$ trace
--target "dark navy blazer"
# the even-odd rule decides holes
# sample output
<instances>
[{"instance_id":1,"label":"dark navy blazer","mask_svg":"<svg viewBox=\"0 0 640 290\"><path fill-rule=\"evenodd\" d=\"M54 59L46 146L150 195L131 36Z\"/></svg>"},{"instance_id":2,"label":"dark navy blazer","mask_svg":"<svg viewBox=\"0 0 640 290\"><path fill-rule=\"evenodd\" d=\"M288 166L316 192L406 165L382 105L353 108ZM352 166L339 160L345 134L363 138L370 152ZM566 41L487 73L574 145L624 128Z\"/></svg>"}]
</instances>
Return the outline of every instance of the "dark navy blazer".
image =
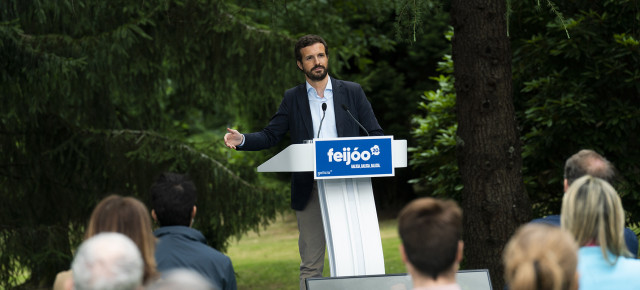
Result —
<instances>
[{"instance_id":1,"label":"dark navy blazer","mask_svg":"<svg viewBox=\"0 0 640 290\"><path fill-rule=\"evenodd\" d=\"M314 135L308 95L306 89L306 82L286 91L278 110L264 129L258 132L245 134L245 144L237 150L255 151L269 148L278 144L285 134L289 131L292 144L301 144L305 140L313 139ZM333 99L338 137L354 137L366 135L342 107L344 103L355 118L365 127L371 136L376 135L380 136L384 134L374 114L370 103L367 99L360 85L356 83L331 78L333 94ZM313 185L313 172L293 172L291 186L291 207L295 210L303 210L307 205Z\"/></svg>"}]
</instances>

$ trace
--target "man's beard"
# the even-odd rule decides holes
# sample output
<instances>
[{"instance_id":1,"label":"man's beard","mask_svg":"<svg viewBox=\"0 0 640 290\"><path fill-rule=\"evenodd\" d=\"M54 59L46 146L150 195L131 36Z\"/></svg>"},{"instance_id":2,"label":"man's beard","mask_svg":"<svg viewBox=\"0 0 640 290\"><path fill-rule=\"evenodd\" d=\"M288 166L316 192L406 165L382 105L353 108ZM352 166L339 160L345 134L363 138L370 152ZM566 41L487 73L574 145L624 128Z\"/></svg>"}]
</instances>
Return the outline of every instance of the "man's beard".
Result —
<instances>
[{"instance_id":1,"label":"man's beard","mask_svg":"<svg viewBox=\"0 0 640 290\"><path fill-rule=\"evenodd\" d=\"M305 71L305 74L310 80L315 81L319 81L324 80L328 73L328 71L325 67L321 65L317 65L310 70L309 71ZM320 74L314 74L313 71L319 67L323 68L323 72Z\"/></svg>"}]
</instances>

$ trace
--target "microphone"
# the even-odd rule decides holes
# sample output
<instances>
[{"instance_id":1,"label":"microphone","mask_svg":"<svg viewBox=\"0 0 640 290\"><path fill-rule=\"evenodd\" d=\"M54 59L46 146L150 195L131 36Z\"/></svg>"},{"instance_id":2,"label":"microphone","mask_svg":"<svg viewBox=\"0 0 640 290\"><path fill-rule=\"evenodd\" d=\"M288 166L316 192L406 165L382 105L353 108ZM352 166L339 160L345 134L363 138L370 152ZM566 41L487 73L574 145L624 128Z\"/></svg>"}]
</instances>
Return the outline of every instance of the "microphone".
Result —
<instances>
[{"instance_id":1,"label":"microphone","mask_svg":"<svg viewBox=\"0 0 640 290\"><path fill-rule=\"evenodd\" d=\"M349 110L348 106L347 106L344 104L342 104L342 107L349 115L364 131L367 135L368 136L370 136L367 130L363 127L361 123L357 121L357 120L352 114Z\"/></svg>"},{"instance_id":2,"label":"microphone","mask_svg":"<svg viewBox=\"0 0 640 290\"><path fill-rule=\"evenodd\" d=\"M326 103L322 103L322 108L323 114L319 127L317 137L318 139L321 131L321 129L323 122L324 119L326 114L327 105Z\"/></svg>"}]
</instances>

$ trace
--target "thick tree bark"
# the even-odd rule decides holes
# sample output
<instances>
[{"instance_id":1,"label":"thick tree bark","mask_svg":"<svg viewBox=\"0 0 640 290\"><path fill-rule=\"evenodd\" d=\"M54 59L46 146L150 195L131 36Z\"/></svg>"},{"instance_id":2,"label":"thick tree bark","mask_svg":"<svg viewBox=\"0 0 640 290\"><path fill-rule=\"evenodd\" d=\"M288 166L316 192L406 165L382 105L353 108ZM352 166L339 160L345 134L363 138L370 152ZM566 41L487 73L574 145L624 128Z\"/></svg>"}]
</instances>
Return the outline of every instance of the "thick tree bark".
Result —
<instances>
[{"instance_id":1,"label":"thick tree bark","mask_svg":"<svg viewBox=\"0 0 640 290\"><path fill-rule=\"evenodd\" d=\"M462 201L464 213L465 269L489 268L494 289L503 289L503 269L501 261L503 247L518 226L529 220L530 212L529 200L524 188L521 170L522 166L521 149L513 106L511 76L511 54L509 40L507 36L506 0L453 0L451 14L455 34L452 41L458 124L458 163L464 187Z\"/></svg>"}]
</instances>

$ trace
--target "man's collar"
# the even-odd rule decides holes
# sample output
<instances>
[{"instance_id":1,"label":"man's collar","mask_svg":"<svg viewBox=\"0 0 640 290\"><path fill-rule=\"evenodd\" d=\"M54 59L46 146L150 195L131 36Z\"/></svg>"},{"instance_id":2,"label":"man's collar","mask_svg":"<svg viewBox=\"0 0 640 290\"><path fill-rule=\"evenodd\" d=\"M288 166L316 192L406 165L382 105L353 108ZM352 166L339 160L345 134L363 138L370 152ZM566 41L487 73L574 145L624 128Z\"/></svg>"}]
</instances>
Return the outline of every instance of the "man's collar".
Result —
<instances>
[{"instance_id":1,"label":"man's collar","mask_svg":"<svg viewBox=\"0 0 640 290\"><path fill-rule=\"evenodd\" d=\"M156 237L160 238L163 236L167 236L176 235L184 237L193 240L201 242L206 244L206 240L203 234L199 231L190 227L184 226L164 226L160 227L153 232Z\"/></svg>"},{"instance_id":2,"label":"man's collar","mask_svg":"<svg viewBox=\"0 0 640 290\"><path fill-rule=\"evenodd\" d=\"M325 88L325 90L331 90L332 92L332 82L330 77L327 73L327 80L328 78L327 84ZM308 94L309 90L313 88L309 82L305 79L306 89L306 90Z\"/></svg>"}]
</instances>

